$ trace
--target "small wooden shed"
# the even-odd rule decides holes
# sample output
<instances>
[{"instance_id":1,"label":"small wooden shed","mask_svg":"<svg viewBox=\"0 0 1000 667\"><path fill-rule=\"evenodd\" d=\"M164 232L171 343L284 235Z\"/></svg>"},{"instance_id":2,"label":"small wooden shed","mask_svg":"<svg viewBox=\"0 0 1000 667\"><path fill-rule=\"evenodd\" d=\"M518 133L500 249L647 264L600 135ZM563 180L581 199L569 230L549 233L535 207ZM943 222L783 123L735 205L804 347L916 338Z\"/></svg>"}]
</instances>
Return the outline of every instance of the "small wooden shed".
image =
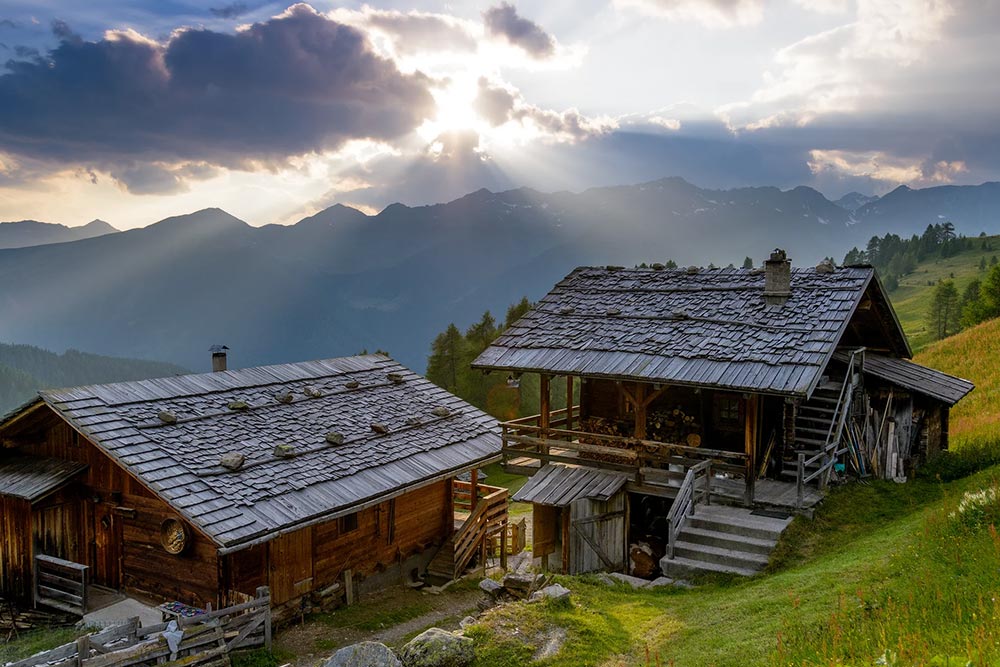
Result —
<instances>
[{"instance_id":1,"label":"small wooden shed","mask_svg":"<svg viewBox=\"0 0 1000 667\"><path fill-rule=\"evenodd\" d=\"M360 356L49 391L0 421L0 589L5 597L30 600L34 557L44 554L87 566L91 583L163 600L177 600L199 606L232 604L252 597L258 586L269 585L274 605L296 606L304 597L403 580L423 569L436 551L456 534L455 496L478 498L477 486L455 478L499 458L499 429L492 418L381 354ZM503 507L491 509L493 521L505 522L505 497Z\"/></svg>"}]
</instances>

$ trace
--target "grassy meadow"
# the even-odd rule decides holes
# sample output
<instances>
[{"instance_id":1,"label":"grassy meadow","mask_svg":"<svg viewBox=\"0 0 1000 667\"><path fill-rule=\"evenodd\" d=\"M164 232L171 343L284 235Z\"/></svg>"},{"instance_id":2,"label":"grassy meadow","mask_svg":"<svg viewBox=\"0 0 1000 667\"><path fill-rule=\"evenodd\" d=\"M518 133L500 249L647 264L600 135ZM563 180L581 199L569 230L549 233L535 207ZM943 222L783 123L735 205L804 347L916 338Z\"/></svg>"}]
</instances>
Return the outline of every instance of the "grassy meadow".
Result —
<instances>
[{"instance_id":1,"label":"grassy meadow","mask_svg":"<svg viewBox=\"0 0 1000 667\"><path fill-rule=\"evenodd\" d=\"M914 350L919 350L931 343L932 339L927 323L927 314L931 304L934 286L941 280L953 279L960 295L973 279L981 279L985 277L992 256L1000 256L1000 235L984 239L994 250L981 250L977 239L976 248L961 252L949 258L929 260L920 263L915 271L899 279L899 287L889 295L897 314ZM986 271L980 270L980 262L985 259L987 267Z\"/></svg>"},{"instance_id":2,"label":"grassy meadow","mask_svg":"<svg viewBox=\"0 0 1000 667\"><path fill-rule=\"evenodd\" d=\"M1000 319L993 319L928 346L916 355L914 360L919 363L973 381L976 385L975 390L956 405L950 413L949 433L952 448L958 451L1000 443Z\"/></svg>"}]
</instances>

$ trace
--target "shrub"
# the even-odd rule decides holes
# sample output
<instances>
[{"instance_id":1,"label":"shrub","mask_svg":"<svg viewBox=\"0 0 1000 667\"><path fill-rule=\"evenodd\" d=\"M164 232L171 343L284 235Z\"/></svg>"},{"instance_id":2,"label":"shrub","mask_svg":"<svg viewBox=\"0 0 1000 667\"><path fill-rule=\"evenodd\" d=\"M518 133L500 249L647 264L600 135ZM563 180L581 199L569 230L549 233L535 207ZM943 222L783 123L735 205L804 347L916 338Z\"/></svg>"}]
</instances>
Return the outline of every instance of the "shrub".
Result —
<instances>
[{"instance_id":1,"label":"shrub","mask_svg":"<svg viewBox=\"0 0 1000 667\"><path fill-rule=\"evenodd\" d=\"M990 525L1000 525L1000 489L995 482L988 487L973 491L968 491L964 493L956 510L950 513L948 517L956 527L970 531L975 531Z\"/></svg>"}]
</instances>

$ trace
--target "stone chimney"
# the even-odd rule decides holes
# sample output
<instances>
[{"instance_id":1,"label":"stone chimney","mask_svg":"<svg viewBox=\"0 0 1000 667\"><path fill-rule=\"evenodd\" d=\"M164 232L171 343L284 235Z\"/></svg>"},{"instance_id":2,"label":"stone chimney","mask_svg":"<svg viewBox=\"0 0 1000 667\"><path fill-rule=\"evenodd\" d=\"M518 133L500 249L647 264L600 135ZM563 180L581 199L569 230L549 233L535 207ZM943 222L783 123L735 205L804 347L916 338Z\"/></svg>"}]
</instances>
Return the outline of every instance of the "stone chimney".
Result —
<instances>
[{"instance_id":1,"label":"stone chimney","mask_svg":"<svg viewBox=\"0 0 1000 667\"><path fill-rule=\"evenodd\" d=\"M224 345L214 345L209 348L212 355L212 371L215 372L227 371L227 353L228 347Z\"/></svg>"},{"instance_id":2,"label":"stone chimney","mask_svg":"<svg viewBox=\"0 0 1000 667\"><path fill-rule=\"evenodd\" d=\"M765 261L765 282L764 295L766 303L770 305L783 305L790 295L790 274L791 262L787 257L785 251L780 249L776 249L771 254L769 259Z\"/></svg>"}]
</instances>

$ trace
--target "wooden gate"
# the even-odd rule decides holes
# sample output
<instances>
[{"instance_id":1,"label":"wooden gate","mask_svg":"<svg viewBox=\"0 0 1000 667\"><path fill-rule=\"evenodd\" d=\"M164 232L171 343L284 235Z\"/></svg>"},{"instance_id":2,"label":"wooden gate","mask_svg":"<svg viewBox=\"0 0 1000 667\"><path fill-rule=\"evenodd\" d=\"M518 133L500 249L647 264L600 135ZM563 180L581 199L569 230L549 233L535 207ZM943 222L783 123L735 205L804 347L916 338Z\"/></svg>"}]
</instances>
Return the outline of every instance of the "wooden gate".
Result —
<instances>
[{"instance_id":1,"label":"wooden gate","mask_svg":"<svg viewBox=\"0 0 1000 667\"><path fill-rule=\"evenodd\" d=\"M619 492L606 501L600 501L583 498L577 499L570 504L569 558L569 574L579 574L596 571L623 571L627 565L626 542L626 498L624 492Z\"/></svg>"}]
</instances>

